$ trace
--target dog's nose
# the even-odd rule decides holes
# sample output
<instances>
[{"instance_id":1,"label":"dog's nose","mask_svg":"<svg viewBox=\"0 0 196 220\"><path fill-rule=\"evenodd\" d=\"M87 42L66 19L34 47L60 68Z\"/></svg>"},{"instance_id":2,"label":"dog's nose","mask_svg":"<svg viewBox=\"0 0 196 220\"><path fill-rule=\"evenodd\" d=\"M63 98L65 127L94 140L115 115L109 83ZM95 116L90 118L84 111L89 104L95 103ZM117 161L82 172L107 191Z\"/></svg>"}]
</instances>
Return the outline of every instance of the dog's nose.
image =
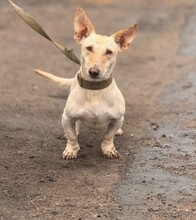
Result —
<instances>
[{"instance_id":1,"label":"dog's nose","mask_svg":"<svg viewBox=\"0 0 196 220\"><path fill-rule=\"evenodd\" d=\"M89 70L89 74L91 78L97 78L100 73L100 70L96 68L90 68Z\"/></svg>"}]
</instances>

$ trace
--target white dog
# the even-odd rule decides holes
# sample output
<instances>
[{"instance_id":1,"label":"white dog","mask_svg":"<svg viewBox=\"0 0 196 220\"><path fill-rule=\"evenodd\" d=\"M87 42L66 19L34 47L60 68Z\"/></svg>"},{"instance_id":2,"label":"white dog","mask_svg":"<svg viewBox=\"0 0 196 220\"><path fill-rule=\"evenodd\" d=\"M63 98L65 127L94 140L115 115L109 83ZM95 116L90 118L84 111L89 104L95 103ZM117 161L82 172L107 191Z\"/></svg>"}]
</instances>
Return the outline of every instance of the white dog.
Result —
<instances>
[{"instance_id":1,"label":"white dog","mask_svg":"<svg viewBox=\"0 0 196 220\"><path fill-rule=\"evenodd\" d=\"M62 157L65 159L71 159L76 158L79 150L78 138L80 123L84 123L89 127L98 129L107 128L107 131L103 140L101 147L103 154L106 158L114 158L118 157L118 153L114 145L113 141L115 134L121 135L123 132L121 128L124 119L125 109L125 101L112 76L112 72L115 64L118 52L127 50L130 44L135 37L137 25L136 24L130 28L119 31L110 36L104 36L96 34L94 27L90 20L83 10L80 8L75 12L74 23L74 30L75 28L74 39L81 44L81 66L75 77L71 79L65 79L40 70L35 70L35 72L54 81L71 88L70 92L62 117L62 123L67 139L67 144Z\"/></svg>"}]
</instances>

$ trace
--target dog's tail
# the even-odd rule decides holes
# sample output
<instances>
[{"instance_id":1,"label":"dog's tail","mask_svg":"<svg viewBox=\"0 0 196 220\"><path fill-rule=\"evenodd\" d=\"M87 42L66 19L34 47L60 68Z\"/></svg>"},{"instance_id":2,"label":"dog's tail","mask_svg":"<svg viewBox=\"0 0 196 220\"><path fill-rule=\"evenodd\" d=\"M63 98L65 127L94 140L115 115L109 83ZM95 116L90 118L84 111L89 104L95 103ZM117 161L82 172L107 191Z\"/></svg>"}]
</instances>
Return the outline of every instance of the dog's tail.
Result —
<instances>
[{"instance_id":1,"label":"dog's tail","mask_svg":"<svg viewBox=\"0 0 196 220\"><path fill-rule=\"evenodd\" d=\"M40 75L44 77L48 78L57 83L61 85L63 85L67 87L71 88L72 82L73 82L73 78L68 79L66 78L58 77L52 74L38 69L34 69L35 72Z\"/></svg>"}]
</instances>

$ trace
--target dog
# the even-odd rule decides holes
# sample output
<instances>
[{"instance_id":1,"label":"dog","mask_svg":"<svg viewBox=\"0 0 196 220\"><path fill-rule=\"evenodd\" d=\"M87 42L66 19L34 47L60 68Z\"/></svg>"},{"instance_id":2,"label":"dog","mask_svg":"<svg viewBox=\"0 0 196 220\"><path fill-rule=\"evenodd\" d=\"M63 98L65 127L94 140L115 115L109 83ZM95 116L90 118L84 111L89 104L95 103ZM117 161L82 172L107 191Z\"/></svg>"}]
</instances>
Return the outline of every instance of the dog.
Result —
<instances>
[{"instance_id":1,"label":"dog","mask_svg":"<svg viewBox=\"0 0 196 220\"><path fill-rule=\"evenodd\" d=\"M101 147L102 152L104 157L112 159L118 157L118 152L115 147L113 141L115 135L123 135L122 125L124 120L125 108L125 101L123 96L116 84L112 76L113 69L115 65L118 53L127 50L129 46L135 37L137 30L137 23L127 29L121 30L110 36L105 36L96 34L92 22L82 8L76 10L74 18L74 38L77 43L81 44L81 65L79 70L74 78L70 79L61 78L49 73L36 69L35 70L36 73L52 80L62 85L70 88L70 93L67 100L62 117L62 123L67 140L67 144L64 151L63 150L62 158L67 160L77 158L77 154L80 148L78 142L78 136L81 122L90 128L97 129L107 128Z\"/></svg>"}]
</instances>

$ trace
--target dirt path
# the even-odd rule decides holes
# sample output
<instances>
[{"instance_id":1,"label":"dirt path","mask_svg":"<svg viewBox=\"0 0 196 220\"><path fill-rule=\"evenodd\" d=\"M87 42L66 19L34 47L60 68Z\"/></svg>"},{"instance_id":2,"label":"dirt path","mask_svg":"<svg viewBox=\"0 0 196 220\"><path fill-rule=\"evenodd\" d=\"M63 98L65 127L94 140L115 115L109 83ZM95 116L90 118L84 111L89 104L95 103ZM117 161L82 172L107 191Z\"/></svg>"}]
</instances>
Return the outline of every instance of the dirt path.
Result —
<instances>
[{"instance_id":1,"label":"dirt path","mask_svg":"<svg viewBox=\"0 0 196 220\"><path fill-rule=\"evenodd\" d=\"M98 33L110 34L132 24L137 21L140 27L138 35L131 49L126 53L120 55L115 71L115 78L126 99L127 112L124 127L125 133L122 137L116 138L116 144L121 156L119 160L104 160L101 155L100 146L103 135L96 132L90 132L84 128L80 137L81 149L78 160L64 161L60 157L65 145L61 123L61 116L68 93L62 88L33 74L32 69L38 67L55 73L62 76L72 77L77 70L77 66L68 61L51 45L26 26L15 14L6 1L1 2L0 13L0 38L1 42L0 63L1 67L0 76L0 114L1 180L0 215L2 220L7 219L86 219L99 219L140 220L144 219L155 220L166 220L170 219L187 220L193 220L196 215L196 75L196 31L195 27L196 17L196 4L194 0L165 1L130 1L126 0L122 2L118 1L74 1L70 3L60 0L58 2L33 0L29 1L20 0L16 1L37 18L51 36L59 42L65 42L79 54L79 46L75 45L72 36L73 30L72 23L74 10L81 5L93 20Z\"/></svg>"}]
</instances>

